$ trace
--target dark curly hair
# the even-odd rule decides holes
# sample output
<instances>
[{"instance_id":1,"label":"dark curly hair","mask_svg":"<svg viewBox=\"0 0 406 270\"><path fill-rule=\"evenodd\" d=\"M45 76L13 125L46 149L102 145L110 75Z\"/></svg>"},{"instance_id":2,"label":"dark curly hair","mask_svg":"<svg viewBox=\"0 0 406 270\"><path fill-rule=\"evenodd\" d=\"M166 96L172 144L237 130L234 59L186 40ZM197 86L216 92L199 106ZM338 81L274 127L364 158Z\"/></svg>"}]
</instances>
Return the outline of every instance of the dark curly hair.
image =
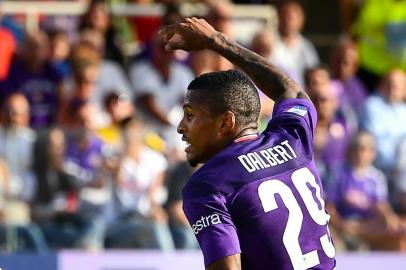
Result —
<instances>
[{"instance_id":1,"label":"dark curly hair","mask_svg":"<svg viewBox=\"0 0 406 270\"><path fill-rule=\"evenodd\" d=\"M196 78L189 84L188 89L191 95L196 95L198 101L205 105L210 110L212 114L217 115L231 110L236 116L236 123L243 128L257 128L257 122L260 111L260 99L256 88L253 82L242 72L235 70L227 70L229 71L212 72L203 74Z\"/></svg>"}]
</instances>

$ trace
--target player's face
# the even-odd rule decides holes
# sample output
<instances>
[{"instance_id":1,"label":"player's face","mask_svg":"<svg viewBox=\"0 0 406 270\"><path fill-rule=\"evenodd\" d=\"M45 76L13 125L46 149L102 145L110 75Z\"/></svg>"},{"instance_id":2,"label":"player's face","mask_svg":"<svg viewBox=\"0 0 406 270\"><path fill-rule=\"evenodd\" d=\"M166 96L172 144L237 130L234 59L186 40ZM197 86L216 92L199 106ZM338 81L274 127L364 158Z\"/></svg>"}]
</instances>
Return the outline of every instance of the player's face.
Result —
<instances>
[{"instance_id":1,"label":"player's face","mask_svg":"<svg viewBox=\"0 0 406 270\"><path fill-rule=\"evenodd\" d=\"M221 116L213 116L208 108L202 104L199 105L198 98L193 98L193 94L192 96L188 90L183 107L184 113L183 117L177 128L178 133L182 134L182 140L186 141L187 145L185 149L187 160L191 166L195 166L200 163L204 163L223 148L223 138L220 131L220 121Z\"/></svg>"}]
</instances>

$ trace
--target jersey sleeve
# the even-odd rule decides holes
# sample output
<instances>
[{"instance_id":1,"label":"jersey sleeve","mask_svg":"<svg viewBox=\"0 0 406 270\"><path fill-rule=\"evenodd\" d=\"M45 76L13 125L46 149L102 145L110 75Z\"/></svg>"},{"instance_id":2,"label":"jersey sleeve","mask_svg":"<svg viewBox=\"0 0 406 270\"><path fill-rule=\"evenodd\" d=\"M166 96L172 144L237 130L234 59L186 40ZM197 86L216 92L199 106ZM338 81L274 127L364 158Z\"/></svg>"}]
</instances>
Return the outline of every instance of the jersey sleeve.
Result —
<instances>
[{"instance_id":1,"label":"jersey sleeve","mask_svg":"<svg viewBox=\"0 0 406 270\"><path fill-rule=\"evenodd\" d=\"M195 183L187 185L183 191L183 209L188 220L203 252L204 262L206 267L219 259L236 254L241 253L240 246L235 226L225 204L225 198L214 190L210 185L200 183L198 184Z\"/></svg>"},{"instance_id":2,"label":"jersey sleeve","mask_svg":"<svg viewBox=\"0 0 406 270\"><path fill-rule=\"evenodd\" d=\"M282 101L275 104L272 116L272 120L269 121L268 127L276 124L288 132L293 132L299 128L303 128L306 132L312 138L314 133L317 122L317 113L315 108L313 104L310 100L304 99L287 99Z\"/></svg>"}]
</instances>

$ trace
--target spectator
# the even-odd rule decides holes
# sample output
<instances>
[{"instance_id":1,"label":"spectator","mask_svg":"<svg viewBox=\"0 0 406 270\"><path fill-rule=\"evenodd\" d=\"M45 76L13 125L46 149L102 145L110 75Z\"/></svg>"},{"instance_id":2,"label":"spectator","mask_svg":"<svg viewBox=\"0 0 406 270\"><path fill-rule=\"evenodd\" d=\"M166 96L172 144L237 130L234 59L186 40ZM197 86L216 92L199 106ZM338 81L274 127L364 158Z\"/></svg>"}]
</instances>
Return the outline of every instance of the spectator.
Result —
<instances>
[{"instance_id":1,"label":"spectator","mask_svg":"<svg viewBox=\"0 0 406 270\"><path fill-rule=\"evenodd\" d=\"M318 65L319 59L316 51L313 45L305 38L301 34L304 23L305 17L303 10L299 2L295 0L290 0L286 1L282 1L278 7L279 29L279 38L276 42L273 55L273 59L275 64L287 71L299 84L304 85L304 73L306 69L312 68Z\"/></svg>"},{"instance_id":2,"label":"spectator","mask_svg":"<svg viewBox=\"0 0 406 270\"><path fill-rule=\"evenodd\" d=\"M206 20L218 31L225 33L228 37L233 37L232 29L231 24L232 6L228 0L222 0L220 1L208 1L208 12L206 16ZM227 60L223 57L210 51L207 54L213 59L214 67L213 71L217 71L233 69L234 66Z\"/></svg>"},{"instance_id":3,"label":"spectator","mask_svg":"<svg viewBox=\"0 0 406 270\"><path fill-rule=\"evenodd\" d=\"M225 33L228 36L233 36L232 32L231 23L232 7L230 2L226 0L223 0L219 1L208 1L208 11L206 16L206 20L218 31Z\"/></svg>"},{"instance_id":4,"label":"spectator","mask_svg":"<svg viewBox=\"0 0 406 270\"><path fill-rule=\"evenodd\" d=\"M272 58L272 54L274 49L275 38L274 35L270 29L261 29L261 30L255 33L252 39L250 47L251 50L269 60L273 59Z\"/></svg>"},{"instance_id":5,"label":"spectator","mask_svg":"<svg viewBox=\"0 0 406 270\"><path fill-rule=\"evenodd\" d=\"M82 246L78 243L80 238L77 234L85 234L86 229L81 230L77 229L80 224L86 224L83 220L75 214L76 206L75 195L77 191L75 176L67 174L64 169L63 163L66 146L65 137L61 129L54 128L48 132L44 132L40 133L34 146L34 158L33 171L36 177L38 183L38 187L34 202L32 205L32 214L34 221L38 223L43 232L51 248L56 249L62 247L66 248L76 246Z\"/></svg>"},{"instance_id":6,"label":"spectator","mask_svg":"<svg viewBox=\"0 0 406 270\"><path fill-rule=\"evenodd\" d=\"M339 104L337 91L333 87L325 69L318 68L311 71L309 70L307 82L309 94L315 105L318 115L318 123L315 131L314 144L314 150L316 163L320 172L321 177L324 181L324 185L328 185L332 178L335 170L344 160L348 139L350 135L350 131L346 122L345 119L338 114Z\"/></svg>"},{"instance_id":7,"label":"spectator","mask_svg":"<svg viewBox=\"0 0 406 270\"><path fill-rule=\"evenodd\" d=\"M359 113L367 97L368 90L367 90L362 81L358 78L356 74L358 70L358 55L357 50L355 44L350 41L342 42L333 52L331 64L334 78L343 90L340 99L342 104L344 103L349 105L355 112Z\"/></svg>"},{"instance_id":8,"label":"spectator","mask_svg":"<svg viewBox=\"0 0 406 270\"><path fill-rule=\"evenodd\" d=\"M371 249L379 249L406 250L406 224L404 219L395 214L388 202L387 183L384 174L372 165L376 154L375 145L373 138L369 133L361 132L355 136L350 145L348 164L344 165L338 173L337 177L328 194L328 210L331 216L331 223L336 231L338 237L343 236L348 238L354 236L367 243Z\"/></svg>"},{"instance_id":9,"label":"spectator","mask_svg":"<svg viewBox=\"0 0 406 270\"><path fill-rule=\"evenodd\" d=\"M31 117L30 122L31 127L38 129L48 127L56 123L58 113L58 109L61 103L63 94L62 87L62 77L55 68L53 68L47 60L49 52L49 41L47 35L42 31L38 31L40 32L28 34L25 39L17 55L13 60L7 79L7 86L10 91L23 93L27 98L30 104L30 113Z\"/></svg>"},{"instance_id":10,"label":"spectator","mask_svg":"<svg viewBox=\"0 0 406 270\"><path fill-rule=\"evenodd\" d=\"M132 19L134 22L134 27L138 37L139 41L140 51L135 56L133 60L136 61L147 58L151 58L151 52L153 45L153 40L160 28L166 26L174 24L182 20L183 18L182 13L181 15L180 7L177 3L173 2L174 3L162 3L164 8L164 12L160 18L155 15L138 16ZM179 51L174 53L175 58L183 61L188 57L188 53L184 51Z\"/></svg>"},{"instance_id":11,"label":"spectator","mask_svg":"<svg viewBox=\"0 0 406 270\"><path fill-rule=\"evenodd\" d=\"M34 154L33 171L36 177L38 183L38 187L33 207L33 216L36 222L43 225L49 222L58 215L62 215L66 212L73 210L71 205L68 205L68 200L69 195L74 193L78 190L75 185L75 176L67 174L64 169L64 156L66 148L66 141L64 133L61 129L55 128L47 132L43 132L39 134L34 146Z\"/></svg>"},{"instance_id":12,"label":"spectator","mask_svg":"<svg viewBox=\"0 0 406 270\"><path fill-rule=\"evenodd\" d=\"M160 36L156 35L152 42L152 54L151 59L135 62L130 69L130 78L137 97L140 110L145 113L147 117L153 121L157 127L157 131L163 138L170 149L177 149L181 143L180 137L176 132L176 127L180 109L180 104L183 100L188 85L193 78L192 72L185 66L174 61L172 52L165 51L163 41Z\"/></svg>"},{"instance_id":13,"label":"spectator","mask_svg":"<svg viewBox=\"0 0 406 270\"><path fill-rule=\"evenodd\" d=\"M30 203L33 201L37 186L37 183L31 170L33 159L32 150L36 135L34 131L29 128L29 105L27 100L23 95L15 93L9 96L2 111L4 123L0 128L0 177L1 181L0 230L0 245L7 244L12 251L33 251L42 252L47 250L47 246L43 237L38 227L31 222L31 218ZM14 238L9 239L9 235L6 235L11 232Z\"/></svg>"},{"instance_id":14,"label":"spectator","mask_svg":"<svg viewBox=\"0 0 406 270\"><path fill-rule=\"evenodd\" d=\"M90 100L101 110L103 107L103 102L106 94L108 94L112 89L116 89L120 95L126 95L129 99L133 99L133 92L127 77L125 73L121 67L111 60L107 60L102 58L105 49L103 45L103 38L100 32L96 30L86 29L81 32L79 43L74 48L72 54L72 61L74 62L89 61L95 63L97 67L97 75L93 92Z\"/></svg>"},{"instance_id":15,"label":"spectator","mask_svg":"<svg viewBox=\"0 0 406 270\"><path fill-rule=\"evenodd\" d=\"M68 62L68 58L70 51L70 43L67 35L64 31L60 30L53 30L48 33L50 41L50 49L49 60L52 66L65 78L71 73L70 66Z\"/></svg>"},{"instance_id":16,"label":"spectator","mask_svg":"<svg viewBox=\"0 0 406 270\"><path fill-rule=\"evenodd\" d=\"M186 161L181 161L175 166L168 176L168 199L166 203L169 215L169 222L172 235L176 249L190 249L197 248L198 244L192 231L185 215L182 209L182 190L185 185L192 174L194 170L190 167Z\"/></svg>"},{"instance_id":17,"label":"spectator","mask_svg":"<svg viewBox=\"0 0 406 270\"><path fill-rule=\"evenodd\" d=\"M112 91L105 96L104 105L104 109L110 117L110 123L107 125L97 130L97 133L104 142L113 148L118 150L121 146L121 132L120 123L125 119L132 116L135 112L135 109L128 97L122 96L120 97L118 93L114 91Z\"/></svg>"},{"instance_id":18,"label":"spectator","mask_svg":"<svg viewBox=\"0 0 406 270\"><path fill-rule=\"evenodd\" d=\"M145 130L145 126L138 118L129 119L124 122L123 141L125 147L119 168L115 180L115 204L113 216L114 221L109 227L106 234L106 246L112 248L123 247L150 248L156 248L165 250L169 250L173 248L173 244L167 223L167 215L157 200L157 196L162 188L164 176L167 166L167 161L162 155L145 146L143 142L143 137Z\"/></svg>"},{"instance_id":19,"label":"spectator","mask_svg":"<svg viewBox=\"0 0 406 270\"><path fill-rule=\"evenodd\" d=\"M401 70L395 70L388 73L385 77L378 91L375 95L368 98L362 111L360 117L360 121L362 128L372 134L376 141L377 147L377 153L376 166L389 175L392 171L395 161L396 150L401 140L406 134L406 125L399 123L404 123L406 116L406 106L404 99L406 92L406 74Z\"/></svg>"},{"instance_id":20,"label":"spectator","mask_svg":"<svg viewBox=\"0 0 406 270\"><path fill-rule=\"evenodd\" d=\"M344 88L341 82L331 79L330 70L322 64L311 69L307 70L305 74L305 78L306 86L309 92L313 91L313 89L330 88L336 97L337 101L337 114L346 121L346 124L350 132L355 132L358 128L358 120L356 112L346 98L347 94L344 92Z\"/></svg>"},{"instance_id":21,"label":"spectator","mask_svg":"<svg viewBox=\"0 0 406 270\"><path fill-rule=\"evenodd\" d=\"M79 30L88 29L86 28L93 29L99 31L103 34L103 46L105 50L104 58L114 61L118 63L122 66L124 66L125 60L124 53L123 55L119 37L112 24L112 20L108 12L107 6L104 0L91 0L88 9L82 17L79 26Z\"/></svg>"},{"instance_id":22,"label":"spectator","mask_svg":"<svg viewBox=\"0 0 406 270\"><path fill-rule=\"evenodd\" d=\"M55 248L83 248L92 250L101 248L103 243L104 231L104 224L103 222L105 206L110 198L105 175L101 169L103 164L104 159L102 151L103 147L101 140L96 137L92 131L92 115L94 115L93 106L87 102L77 102L71 106L71 123L66 131L67 141L63 159L63 171L73 183L75 189L62 197L62 214L57 216L48 224L43 227L44 231L51 246Z\"/></svg>"},{"instance_id":23,"label":"spectator","mask_svg":"<svg viewBox=\"0 0 406 270\"><path fill-rule=\"evenodd\" d=\"M33 161L33 145L37 134L29 127L30 109L27 99L22 94L16 93L9 96L6 101L5 106L3 109L4 121L3 126L0 127L0 157L5 163L9 171L8 188L8 195L13 199L24 202L29 203L33 200L36 192L37 183L31 170Z\"/></svg>"},{"instance_id":24,"label":"spectator","mask_svg":"<svg viewBox=\"0 0 406 270\"><path fill-rule=\"evenodd\" d=\"M66 124L70 124L70 120L74 120L72 117L71 107L72 109L76 104L85 102L89 102L95 90L96 81L98 76L97 63L85 60L81 60L76 62L73 66L73 79L74 83L73 88L73 92L69 98L65 102L63 112L62 123L66 125ZM96 124L103 123L105 120L101 119L102 115L98 114L93 119Z\"/></svg>"},{"instance_id":25,"label":"spectator","mask_svg":"<svg viewBox=\"0 0 406 270\"><path fill-rule=\"evenodd\" d=\"M254 34L253 38L251 42L250 49L256 53L262 56L272 62L272 53L273 51L275 38L274 35L270 29L262 29ZM272 100L267 97L260 91L259 93L261 102L261 108L259 120L259 130L264 130L268 122L272 115L274 103Z\"/></svg>"}]
</instances>

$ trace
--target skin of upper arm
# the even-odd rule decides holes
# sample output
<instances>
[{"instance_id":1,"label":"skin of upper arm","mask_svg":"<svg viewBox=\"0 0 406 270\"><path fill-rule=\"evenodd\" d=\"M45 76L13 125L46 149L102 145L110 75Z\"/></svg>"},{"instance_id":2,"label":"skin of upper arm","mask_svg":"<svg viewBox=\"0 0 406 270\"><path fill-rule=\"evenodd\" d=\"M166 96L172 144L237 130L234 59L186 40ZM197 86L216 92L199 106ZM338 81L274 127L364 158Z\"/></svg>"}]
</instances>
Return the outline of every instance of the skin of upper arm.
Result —
<instances>
[{"instance_id":1,"label":"skin of upper arm","mask_svg":"<svg viewBox=\"0 0 406 270\"><path fill-rule=\"evenodd\" d=\"M218 260L206 267L206 270L241 270L241 258L240 254L233 254L235 255L231 255Z\"/></svg>"}]
</instances>

